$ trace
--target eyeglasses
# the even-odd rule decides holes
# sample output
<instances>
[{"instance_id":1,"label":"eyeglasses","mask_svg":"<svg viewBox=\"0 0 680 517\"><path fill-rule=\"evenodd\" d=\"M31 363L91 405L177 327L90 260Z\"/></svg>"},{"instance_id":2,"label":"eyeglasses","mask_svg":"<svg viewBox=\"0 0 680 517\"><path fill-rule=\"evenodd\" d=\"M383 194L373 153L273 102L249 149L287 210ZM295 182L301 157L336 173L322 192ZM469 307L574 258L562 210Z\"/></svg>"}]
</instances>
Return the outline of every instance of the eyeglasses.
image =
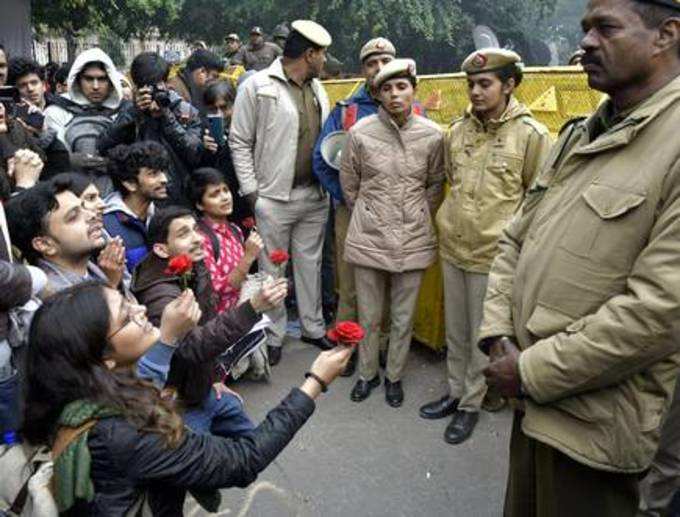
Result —
<instances>
[{"instance_id":1,"label":"eyeglasses","mask_svg":"<svg viewBox=\"0 0 680 517\"><path fill-rule=\"evenodd\" d=\"M126 310L126 314L120 326L106 338L111 339L131 323L133 323L141 328L146 324L146 309L143 305L139 305L134 298L130 296L126 296L126 301L123 305L123 310Z\"/></svg>"}]
</instances>

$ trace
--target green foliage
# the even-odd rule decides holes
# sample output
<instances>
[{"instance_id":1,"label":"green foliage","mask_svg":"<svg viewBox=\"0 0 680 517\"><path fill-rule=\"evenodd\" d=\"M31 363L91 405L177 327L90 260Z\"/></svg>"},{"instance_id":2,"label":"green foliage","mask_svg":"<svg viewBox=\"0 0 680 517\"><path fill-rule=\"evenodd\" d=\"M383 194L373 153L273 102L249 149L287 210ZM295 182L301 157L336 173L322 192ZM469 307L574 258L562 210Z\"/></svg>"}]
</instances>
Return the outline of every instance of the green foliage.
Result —
<instances>
[{"instance_id":1,"label":"green foliage","mask_svg":"<svg viewBox=\"0 0 680 517\"><path fill-rule=\"evenodd\" d=\"M281 22L304 18L317 20L327 28L334 38L331 53L345 63L345 70L359 70L358 53L364 42L373 37L382 36L392 39L401 55L417 58L420 73L432 73L456 70L466 55L473 50L471 31L476 24L487 24L498 33L502 44L511 43L525 58L528 63L535 63L544 58L537 38L548 34L549 22L558 3L564 7L570 0L247 0L32 0L35 20L52 28L75 32L107 27L123 40L131 36L144 37L153 26L163 34L192 40L200 39L219 46L227 33L238 32L245 38L251 25L259 25L270 31Z\"/></svg>"}]
</instances>

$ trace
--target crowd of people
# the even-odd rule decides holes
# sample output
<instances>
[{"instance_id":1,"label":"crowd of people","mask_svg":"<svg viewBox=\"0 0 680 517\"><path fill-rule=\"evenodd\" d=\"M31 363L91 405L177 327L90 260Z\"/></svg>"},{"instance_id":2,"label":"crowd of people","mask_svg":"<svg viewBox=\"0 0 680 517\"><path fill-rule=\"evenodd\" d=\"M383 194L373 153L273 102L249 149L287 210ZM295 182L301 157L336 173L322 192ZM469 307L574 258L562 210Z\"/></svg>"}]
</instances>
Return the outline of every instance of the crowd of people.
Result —
<instances>
[{"instance_id":1,"label":"crowd of people","mask_svg":"<svg viewBox=\"0 0 680 517\"><path fill-rule=\"evenodd\" d=\"M0 45L0 428L2 432L0 499L12 515L181 515L187 491L209 512L220 508L220 487L246 487L288 444L313 413L316 399L340 375L357 378L348 397L359 404L383 383L386 404L398 409L406 398L403 380L423 272L440 259L444 289L447 389L436 401L423 401L419 416L426 420L450 418L443 440L455 446L472 436L482 410L514 409L505 516L664 515L680 486L679 267L680 146L670 137L680 121L680 5L674 0L590 0L583 18L582 62L591 87L608 94L594 115L568 122L555 140L513 93L523 80L522 57L510 49L476 49L460 67L468 78L469 108L444 131L417 102L417 65L383 36L368 40L358 52L364 86L332 108L320 78L333 37L318 23L302 19L275 30L276 43L264 42L262 29L255 26L245 47L234 33L227 37L230 62L254 70L236 85L220 77L226 63L206 48L196 49L176 75L157 52L140 53L124 74L100 48L85 50L69 66L47 70L26 56L12 56ZM284 345L296 319L304 343L322 350L300 384L257 425L245 412L242 398L227 385L243 374L265 379L285 367ZM358 345L327 330L355 321L364 329Z\"/></svg>"}]
</instances>

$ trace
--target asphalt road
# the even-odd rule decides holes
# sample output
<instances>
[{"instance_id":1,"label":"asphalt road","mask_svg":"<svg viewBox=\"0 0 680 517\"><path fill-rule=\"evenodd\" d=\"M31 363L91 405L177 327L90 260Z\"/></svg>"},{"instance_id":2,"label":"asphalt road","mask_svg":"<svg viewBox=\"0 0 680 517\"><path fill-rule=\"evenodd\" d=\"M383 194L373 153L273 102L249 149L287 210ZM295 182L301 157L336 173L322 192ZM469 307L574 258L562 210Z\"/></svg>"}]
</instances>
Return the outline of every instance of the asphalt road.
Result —
<instances>
[{"instance_id":1,"label":"asphalt road","mask_svg":"<svg viewBox=\"0 0 680 517\"><path fill-rule=\"evenodd\" d=\"M506 473L511 414L509 409L495 415L483 412L473 437L462 445L452 446L443 442L443 432L449 420L425 421L418 416L419 405L442 396L446 385L443 361L425 347L413 346L404 382L405 402L401 408L393 409L385 403L383 386L373 391L370 398L359 404L350 401L349 395L355 379L339 378L318 401L315 413L278 458L247 490L224 490L220 515L244 517L313 516L335 517L402 516L436 517L443 516L485 517L501 515ZM246 398L246 408L255 421L260 421L293 387L301 384L305 372L318 352L314 347L290 339L284 348L282 362L275 366L271 383L240 382L232 386ZM187 515L203 515L192 500L186 506Z\"/></svg>"}]
</instances>

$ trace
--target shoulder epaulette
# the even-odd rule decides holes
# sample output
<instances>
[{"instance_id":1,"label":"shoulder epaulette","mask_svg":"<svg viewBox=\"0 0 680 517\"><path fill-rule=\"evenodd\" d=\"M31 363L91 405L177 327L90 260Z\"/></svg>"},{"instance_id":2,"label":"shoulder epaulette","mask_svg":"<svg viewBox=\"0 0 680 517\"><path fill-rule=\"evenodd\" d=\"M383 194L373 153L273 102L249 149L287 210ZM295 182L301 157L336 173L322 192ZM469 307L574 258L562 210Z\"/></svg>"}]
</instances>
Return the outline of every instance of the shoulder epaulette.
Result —
<instances>
[{"instance_id":1,"label":"shoulder epaulette","mask_svg":"<svg viewBox=\"0 0 680 517\"><path fill-rule=\"evenodd\" d=\"M574 125L579 123L587 119L586 115L580 117L576 117L567 121L560 129L557 135L561 135L564 131L568 129Z\"/></svg>"},{"instance_id":2,"label":"shoulder epaulette","mask_svg":"<svg viewBox=\"0 0 680 517\"><path fill-rule=\"evenodd\" d=\"M531 116L522 117L522 122L531 127L535 131L540 134L548 134L549 132L546 126L535 119Z\"/></svg>"}]
</instances>

